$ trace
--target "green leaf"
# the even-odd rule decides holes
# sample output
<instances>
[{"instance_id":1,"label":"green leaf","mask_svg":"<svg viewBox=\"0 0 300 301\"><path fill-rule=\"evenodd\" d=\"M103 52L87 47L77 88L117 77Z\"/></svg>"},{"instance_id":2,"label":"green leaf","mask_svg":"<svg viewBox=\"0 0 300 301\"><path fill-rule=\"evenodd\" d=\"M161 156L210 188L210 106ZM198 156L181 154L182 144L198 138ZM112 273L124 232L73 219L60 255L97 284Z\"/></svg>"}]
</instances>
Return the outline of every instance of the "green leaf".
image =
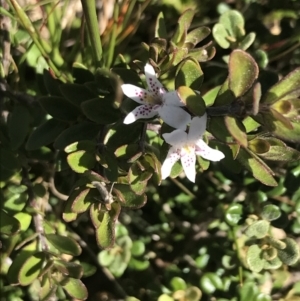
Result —
<instances>
[{"instance_id":1,"label":"green leaf","mask_svg":"<svg viewBox=\"0 0 300 301\"><path fill-rule=\"evenodd\" d=\"M87 82L91 82L94 81L94 77L93 73L86 68L83 64L76 62L74 62L72 66L72 73L74 78L74 82L79 84L83 84Z\"/></svg>"},{"instance_id":2,"label":"green leaf","mask_svg":"<svg viewBox=\"0 0 300 301\"><path fill-rule=\"evenodd\" d=\"M141 241L137 240L139 241L134 241L132 245L131 252L132 256L138 256L142 255L145 251L145 244Z\"/></svg>"},{"instance_id":3,"label":"green leaf","mask_svg":"<svg viewBox=\"0 0 300 301\"><path fill-rule=\"evenodd\" d=\"M109 147L118 147L122 145L129 144L131 144L135 142L139 139L143 129L144 125L143 123L134 123L126 125L121 122L122 123L117 123L112 126L111 126L104 139L104 143ZM128 133L132 133L129 136Z\"/></svg>"},{"instance_id":4,"label":"green leaf","mask_svg":"<svg viewBox=\"0 0 300 301\"><path fill-rule=\"evenodd\" d=\"M232 204L226 209L225 214L225 219L228 224L232 226L236 226L242 217L243 213L243 206L240 204Z\"/></svg>"},{"instance_id":5,"label":"green leaf","mask_svg":"<svg viewBox=\"0 0 300 301\"><path fill-rule=\"evenodd\" d=\"M83 85L77 84L64 84L59 87L62 94L68 101L77 106L80 106L82 102L97 97L97 92L93 92Z\"/></svg>"},{"instance_id":6,"label":"green leaf","mask_svg":"<svg viewBox=\"0 0 300 301\"><path fill-rule=\"evenodd\" d=\"M80 110L62 97L50 96L46 96L39 98L39 102L45 111L54 118L55 118L59 120L70 122L68 121L74 121L78 118L81 113Z\"/></svg>"},{"instance_id":7,"label":"green leaf","mask_svg":"<svg viewBox=\"0 0 300 301\"><path fill-rule=\"evenodd\" d=\"M276 186L278 185L276 181L273 177L274 174L270 168L257 156L252 152L250 150L246 150L242 148L241 148L238 154L237 158L246 168L252 172L254 177L261 182L266 185L271 186Z\"/></svg>"},{"instance_id":8,"label":"green leaf","mask_svg":"<svg viewBox=\"0 0 300 301\"><path fill-rule=\"evenodd\" d=\"M181 290L185 290L187 287L186 283L182 278L178 277L173 277L170 282L171 288L172 286L173 291Z\"/></svg>"},{"instance_id":9,"label":"green leaf","mask_svg":"<svg viewBox=\"0 0 300 301\"><path fill-rule=\"evenodd\" d=\"M266 139L260 138L255 138L249 141L249 149L255 153L261 155L263 155L267 153L270 149L270 144Z\"/></svg>"},{"instance_id":10,"label":"green leaf","mask_svg":"<svg viewBox=\"0 0 300 301\"><path fill-rule=\"evenodd\" d=\"M285 249L286 247L286 243L285 243L282 241L278 239L272 238L274 237L269 236L267 239L269 244L274 248L279 249Z\"/></svg>"},{"instance_id":11,"label":"green leaf","mask_svg":"<svg viewBox=\"0 0 300 301\"><path fill-rule=\"evenodd\" d=\"M9 114L8 125L8 131L10 139L12 149L15 150L19 148L23 143L25 139L28 134L29 130L31 116L28 110L25 106L20 105L16 105L12 113Z\"/></svg>"},{"instance_id":12,"label":"green leaf","mask_svg":"<svg viewBox=\"0 0 300 301\"><path fill-rule=\"evenodd\" d=\"M259 221L255 221L250 225L246 228L245 233L248 237L254 237L259 239L263 238L268 234L270 226L270 224L268 221L264 220L257 220Z\"/></svg>"},{"instance_id":13,"label":"green leaf","mask_svg":"<svg viewBox=\"0 0 300 301\"><path fill-rule=\"evenodd\" d=\"M186 48L178 48L169 54L169 62L166 67L166 68L170 68L176 66L186 57L188 53L188 49Z\"/></svg>"},{"instance_id":14,"label":"green leaf","mask_svg":"<svg viewBox=\"0 0 300 301\"><path fill-rule=\"evenodd\" d=\"M170 296L166 294L163 294L159 296L158 301L174 301L174 299Z\"/></svg>"},{"instance_id":15,"label":"green leaf","mask_svg":"<svg viewBox=\"0 0 300 301\"><path fill-rule=\"evenodd\" d=\"M90 151L94 151L96 148L96 141L85 140L81 140L70 144L65 147L64 150L66 153L70 153L81 150Z\"/></svg>"},{"instance_id":16,"label":"green leaf","mask_svg":"<svg viewBox=\"0 0 300 301\"><path fill-rule=\"evenodd\" d=\"M260 272L264 267L265 262L266 262L261 255L262 250L261 250L259 246L255 244L256 245L251 245L247 251L247 253L246 257L247 263L250 269L255 272Z\"/></svg>"},{"instance_id":17,"label":"green leaf","mask_svg":"<svg viewBox=\"0 0 300 301\"><path fill-rule=\"evenodd\" d=\"M255 40L256 36L257 35L253 32L251 32L248 34L240 41L239 46L241 49L246 50L252 45Z\"/></svg>"},{"instance_id":18,"label":"green leaf","mask_svg":"<svg viewBox=\"0 0 300 301\"><path fill-rule=\"evenodd\" d=\"M101 222L100 226L96 230L96 237L97 243L100 248L106 249L112 247L115 241L115 224L120 213L121 207L118 202L115 202L111 204L111 210L109 211L100 211L99 214L99 221Z\"/></svg>"},{"instance_id":19,"label":"green leaf","mask_svg":"<svg viewBox=\"0 0 300 301\"><path fill-rule=\"evenodd\" d=\"M46 275L45 274L41 282L41 287L39 293L39 300L44 301L49 300L55 293L57 289L57 285L54 285L53 280Z\"/></svg>"},{"instance_id":20,"label":"green leaf","mask_svg":"<svg viewBox=\"0 0 300 301\"><path fill-rule=\"evenodd\" d=\"M239 120L233 117L229 116L225 116L225 117L224 121L227 128L230 133L238 143L240 145L244 147L248 147L248 143L246 131L244 126L242 122Z\"/></svg>"},{"instance_id":21,"label":"green leaf","mask_svg":"<svg viewBox=\"0 0 300 301\"><path fill-rule=\"evenodd\" d=\"M208 294L212 294L215 290L222 289L223 286L221 278L216 274L212 273L208 272L210 273L206 273L201 277L200 282L200 286L203 291Z\"/></svg>"},{"instance_id":22,"label":"green leaf","mask_svg":"<svg viewBox=\"0 0 300 301\"><path fill-rule=\"evenodd\" d=\"M113 100L114 100L113 96L109 95L102 98L96 98L89 100L86 101L81 104L81 107L86 117L95 122L99 124L110 124L114 123L120 119L121 117L121 112L113 107Z\"/></svg>"},{"instance_id":23,"label":"green leaf","mask_svg":"<svg viewBox=\"0 0 300 301\"><path fill-rule=\"evenodd\" d=\"M47 239L59 252L59 253L68 254L74 256L79 256L81 253L81 248L77 242L72 238L56 234L47 234L45 235Z\"/></svg>"},{"instance_id":24,"label":"green leaf","mask_svg":"<svg viewBox=\"0 0 300 301\"><path fill-rule=\"evenodd\" d=\"M115 182L117 181L118 173L118 166L116 158L114 154L108 150L100 154L101 161L100 159L100 164L105 168L104 170L104 174L107 179L111 182Z\"/></svg>"},{"instance_id":25,"label":"green leaf","mask_svg":"<svg viewBox=\"0 0 300 301\"><path fill-rule=\"evenodd\" d=\"M81 262L81 266L83 269L83 276L82 276L83 278L92 276L92 275L96 273L97 269L94 265L83 262Z\"/></svg>"},{"instance_id":26,"label":"green leaf","mask_svg":"<svg viewBox=\"0 0 300 301\"><path fill-rule=\"evenodd\" d=\"M247 53L241 50L234 50L231 54L229 60L229 87L236 97L239 97L243 95L251 88L258 76L259 70L257 65L254 59Z\"/></svg>"},{"instance_id":27,"label":"green leaf","mask_svg":"<svg viewBox=\"0 0 300 301\"><path fill-rule=\"evenodd\" d=\"M298 122L290 122L291 128L288 128L284 126L282 126L282 122L280 121L276 121L272 123L275 127L275 129L273 129L273 134L274 134L278 137L284 140L293 142L298 143L300 142L300 123Z\"/></svg>"},{"instance_id":28,"label":"green leaf","mask_svg":"<svg viewBox=\"0 0 300 301\"><path fill-rule=\"evenodd\" d=\"M245 34L244 29L244 18L242 14L239 11L235 10L229 10L222 14L219 20L219 23L223 24L226 29L229 37L232 41L233 39L237 40Z\"/></svg>"},{"instance_id":29,"label":"green leaf","mask_svg":"<svg viewBox=\"0 0 300 301\"><path fill-rule=\"evenodd\" d=\"M96 137L100 130L101 130L102 126L90 122L84 121L80 123L72 126L61 132L59 136L56 139L54 143L54 147L57 149L61 150L72 143L81 141L82 140L96 140Z\"/></svg>"},{"instance_id":30,"label":"green leaf","mask_svg":"<svg viewBox=\"0 0 300 301\"><path fill-rule=\"evenodd\" d=\"M134 258L131 258L128 264L128 267L134 270L138 271L142 271L148 269L150 264L148 260L146 261L139 260Z\"/></svg>"},{"instance_id":31,"label":"green leaf","mask_svg":"<svg viewBox=\"0 0 300 301\"><path fill-rule=\"evenodd\" d=\"M53 76L48 70L44 69L43 76L44 83L47 90L50 95L57 96L61 96L61 93L59 87L62 83L60 80L54 78Z\"/></svg>"},{"instance_id":32,"label":"green leaf","mask_svg":"<svg viewBox=\"0 0 300 301\"><path fill-rule=\"evenodd\" d=\"M98 256L99 261L102 266L108 267L113 262L115 258L115 254L109 250L104 250L100 252Z\"/></svg>"},{"instance_id":33,"label":"green leaf","mask_svg":"<svg viewBox=\"0 0 300 301\"><path fill-rule=\"evenodd\" d=\"M15 218L6 213L5 211L1 209L0 212L0 221L1 219L0 228L0 233L7 235L13 235L19 232L21 227L21 225L19 221Z\"/></svg>"},{"instance_id":34,"label":"green leaf","mask_svg":"<svg viewBox=\"0 0 300 301\"><path fill-rule=\"evenodd\" d=\"M122 83L119 78L116 74L104 68L97 68L95 75L95 80L97 85L97 89L100 95L106 95L105 98L110 101L114 108L115 107L119 107L121 101L123 97L121 86Z\"/></svg>"},{"instance_id":35,"label":"green leaf","mask_svg":"<svg viewBox=\"0 0 300 301\"><path fill-rule=\"evenodd\" d=\"M121 184L115 184L113 190L114 194L117 196L120 201L122 206L126 207L135 208L139 208L145 205L147 198L145 194L140 195L136 195L131 189L129 185Z\"/></svg>"},{"instance_id":36,"label":"green leaf","mask_svg":"<svg viewBox=\"0 0 300 301\"><path fill-rule=\"evenodd\" d=\"M185 300L188 301L198 301L200 300L202 296L202 292L201 291L198 287L193 286L188 288L185 291Z\"/></svg>"},{"instance_id":37,"label":"green leaf","mask_svg":"<svg viewBox=\"0 0 300 301\"><path fill-rule=\"evenodd\" d=\"M116 242L116 246L111 251L115 256L114 260L110 263L109 269L111 272L115 277L119 277L123 274L129 263L131 258L131 253L132 241L129 236L125 235L127 236L122 236L117 238Z\"/></svg>"},{"instance_id":38,"label":"green leaf","mask_svg":"<svg viewBox=\"0 0 300 301\"><path fill-rule=\"evenodd\" d=\"M203 72L199 64L196 60L189 58L187 58L178 65L176 72L175 83L175 87L177 88L181 86L186 86L194 90L200 90L203 80Z\"/></svg>"},{"instance_id":39,"label":"green leaf","mask_svg":"<svg viewBox=\"0 0 300 301\"><path fill-rule=\"evenodd\" d=\"M96 158L94 153L88 152L84 150L80 150L82 151L77 151L72 153L67 156L67 161L69 165L72 169L73 170L78 173L84 173L84 172L93 168L96 162Z\"/></svg>"},{"instance_id":40,"label":"green leaf","mask_svg":"<svg viewBox=\"0 0 300 301\"><path fill-rule=\"evenodd\" d=\"M18 212L22 211L25 206L26 206L28 199L28 193L26 192L16 192L13 194L5 200L3 207L6 210L10 211L14 211Z\"/></svg>"},{"instance_id":41,"label":"green leaf","mask_svg":"<svg viewBox=\"0 0 300 301\"><path fill-rule=\"evenodd\" d=\"M205 62L211 59L215 56L216 50L211 41L209 43L202 47L195 48L188 51L187 57L194 59L200 62Z\"/></svg>"},{"instance_id":42,"label":"green leaf","mask_svg":"<svg viewBox=\"0 0 300 301\"><path fill-rule=\"evenodd\" d=\"M155 27L155 37L163 38L166 39L168 37L166 28L164 18L163 12L160 12L157 17Z\"/></svg>"},{"instance_id":43,"label":"green leaf","mask_svg":"<svg viewBox=\"0 0 300 301\"><path fill-rule=\"evenodd\" d=\"M173 36L171 39L172 42L176 45L181 46L183 43L185 39L187 32L188 29L191 24L192 20L194 16L194 11L191 9L187 9L180 17L175 31Z\"/></svg>"},{"instance_id":44,"label":"green leaf","mask_svg":"<svg viewBox=\"0 0 300 301\"><path fill-rule=\"evenodd\" d=\"M212 117L209 121L208 126L208 130L214 137L223 142L233 142L232 136L230 134L225 124L225 122L224 117L220 117Z\"/></svg>"},{"instance_id":45,"label":"green leaf","mask_svg":"<svg viewBox=\"0 0 300 301\"><path fill-rule=\"evenodd\" d=\"M194 47L200 42L206 38L211 32L210 28L203 26L196 28L188 33L185 40L185 44L190 44ZM186 45L188 46L190 45Z\"/></svg>"},{"instance_id":46,"label":"green leaf","mask_svg":"<svg viewBox=\"0 0 300 301\"><path fill-rule=\"evenodd\" d=\"M96 201L96 197L99 197L99 193L96 189L92 189L88 188L89 189L79 190L74 190L72 194L70 196L68 200L73 199L73 202L71 208L72 212L76 213L80 213L84 212L88 209L90 205Z\"/></svg>"},{"instance_id":47,"label":"green leaf","mask_svg":"<svg viewBox=\"0 0 300 301\"><path fill-rule=\"evenodd\" d=\"M252 281L246 283L241 287L240 288L238 294L239 292L239 301L243 301L256 300L256 298L259 288L259 287L255 285L254 286Z\"/></svg>"},{"instance_id":48,"label":"green leaf","mask_svg":"<svg viewBox=\"0 0 300 301\"><path fill-rule=\"evenodd\" d=\"M37 246L37 240L34 240L28 244L20 250L19 250L11 264L8 270L7 277L8 280L10 284L19 284L18 275L21 268L28 258L32 256L36 252Z\"/></svg>"},{"instance_id":49,"label":"green leaf","mask_svg":"<svg viewBox=\"0 0 300 301\"><path fill-rule=\"evenodd\" d=\"M77 213L72 212L72 209L73 201L77 194L78 193L77 190L73 190L71 194L66 202L63 213L62 217L64 221L69 222L76 220L77 216Z\"/></svg>"},{"instance_id":50,"label":"green leaf","mask_svg":"<svg viewBox=\"0 0 300 301\"><path fill-rule=\"evenodd\" d=\"M221 106L228 105L232 103L233 103L236 98L232 91L229 88L229 78L227 77L222 86L219 88L217 97L215 99L214 106ZM228 111L228 107L227 110L225 111ZM222 109L222 108L223 107L219 108Z\"/></svg>"},{"instance_id":51,"label":"green leaf","mask_svg":"<svg viewBox=\"0 0 300 301\"><path fill-rule=\"evenodd\" d=\"M44 265L46 258L46 254L43 252L38 252L28 258L22 266L19 272L18 276L19 282L22 286L26 286L30 284L36 279L37 279Z\"/></svg>"},{"instance_id":52,"label":"green leaf","mask_svg":"<svg viewBox=\"0 0 300 301\"><path fill-rule=\"evenodd\" d=\"M300 86L300 68L297 68L291 72L277 83L270 88L264 95L261 101L262 103L271 104L275 102L283 97L290 92L294 90Z\"/></svg>"},{"instance_id":53,"label":"green leaf","mask_svg":"<svg viewBox=\"0 0 300 301\"><path fill-rule=\"evenodd\" d=\"M3 147L1 147L0 150L0 155L1 161L0 159L0 164L3 168L16 172L21 169L21 163L18 157L15 152L12 151Z\"/></svg>"},{"instance_id":54,"label":"green leaf","mask_svg":"<svg viewBox=\"0 0 300 301\"><path fill-rule=\"evenodd\" d=\"M203 99L206 105L206 107L212 106L214 103L220 89L220 86L216 86L216 87L210 90L203 95Z\"/></svg>"},{"instance_id":55,"label":"green leaf","mask_svg":"<svg viewBox=\"0 0 300 301\"><path fill-rule=\"evenodd\" d=\"M55 119L50 119L36 128L31 134L26 144L26 149L29 150L35 150L43 146L49 145L51 143L56 139L67 126L67 124L63 122L59 121Z\"/></svg>"},{"instance_id":56,"label":"green leaf","mask_svg":"<svg viewBox=\"0 0 300 301\"><path fill-rule=\"evenodd\" d=\"M285 244L286 242L286 248L278 250L278 256L279 258L284 264L291 265L295 264L299 259L300 257L300 250L298 245L296 241L290 238L286 238L282 240Z\"/></svg>"},{"instance_id":57,"label":"green leaf","mask_svg":"<svg viewBox=\"0 0 300 301\"><path fill-rule=\"evenodd\" d=\"M224 25L219 23L218 23L214 25L212 32L214 38L219 45L224 49L228 49L230 46L230 41L231 40L227 39L228 33Z\"/></svg>"},{"instance_id":58,"label":"green leaf","mask_svg":"<svg viewBox=\"0 0 300 301\"><path fill-rule=\"evenodd\" d=\"M32 220L32 215L29 214L24 212L19 212L15 214L14 213L14 218L18 220L20 225L20 231L26 231L29 227ZM2 222L2 219L1 220Z\"/></svg>"},{"instance_id":59,"label":"green leaf","mask_svg":"<svg viewBox=\"0 0 300 301\"><path fill-rule=\"evenodd\" d=\"M138 195L142 195L144 193L147 186L148 181L151 177L152 176L152 172L145 170L141 169L141 168L140 164L136 163L135 163L131 165L131 166L128 173L128 180L130 184L130 189L131 187L132 191Z\"/></svg>"},{"instance_id":60,"label":"green leaf","mask_svg":"<svg viewBox=\"0 0 300 301\"><path fill-rule=\"evenodd\" d=\"M279 207L275 205L270 204L265 206L264 206L261 213L262 218L267 220L270 221L278 219L281 215L281 211Z\"/></svg>"},{"instance_id":61,"label":"green leaf","mask_svg":"<svg viewBox=\"0 0 300 301\"><path fill-rule=\"evenodd\" d=\"M88 292L85 286L82 282L81 280L72 278L67 278L67 282L63 284L63 287L66 292L73 298L74 298L78 300L86 300L88 297Z\"/></svg>"},{"instance_id":62,"label":"green leaf","mask_svg":"<svg viewBox=\"0 0 300 301\"><path fill-rule=\"evenodd\" d=\"M266 260L264 263L264 264L263 268L266 269L275 269L273 270L277 269L282 266L282 263L278 257L273 258L275 259L270 260Z\"/></svg>"},{"instance_id":63,"label":"green leaf","mask_svg":"<svg viewBox=\"0 0 300 301\"><path fill-rule=\"evenodd\" d=\"M92 223L93 224L95 228L99 228L101 224L101 219L102 221L104 212L101 212L101 203L94 203L90 206L90 210L89 213Z\"/></svg>"},{"instance_id":64,"label":"green leaf","mask_svg":"<svg viewBox=\"0 0 300 301\"><path fill-rule=\"evenodd\" d=\"M190 87L182 86L177 89L177 91L179 96L181 100L187 107L190 112L197 116L201 116L205 113L206 107L204 102L201 96L193 91Z\"/></svg>"},{"instance_id":65,"label":"green leaf","mask_svg":"<svg viewBox=\"0 0 300 301\"><path fill-rule=\"evenodd\" d=\"M69 262L62 260L55 260L54 263L54 267L64 275L66 275L73 278L79 279L81 278L83 273L83 269L81 265L77 263L73 262Z\"/></svg>"}]
</instances>

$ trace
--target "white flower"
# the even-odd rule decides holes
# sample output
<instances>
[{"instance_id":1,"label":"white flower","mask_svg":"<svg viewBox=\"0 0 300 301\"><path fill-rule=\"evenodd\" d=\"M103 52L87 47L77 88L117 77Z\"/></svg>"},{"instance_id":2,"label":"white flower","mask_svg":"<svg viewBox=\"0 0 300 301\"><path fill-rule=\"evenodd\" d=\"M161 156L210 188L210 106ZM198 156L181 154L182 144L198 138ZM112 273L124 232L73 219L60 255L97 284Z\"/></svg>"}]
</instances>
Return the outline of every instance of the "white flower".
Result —
<instances>
[{"instance_id":1,"label":"white flower","mask_svg":"<svg viewBox=\"0 0 300 301\"><path fill-rule=\"evenodd\" d=\"M174 164L180 159L184 170L187 177L191 182L195 182L196 171L195 171L196 155L199 155L205 159L212 161L218 161L224 158L224 155L221 151L210 148L202 139L202 135L203 135L206 129L207 117L206 113L201 117L195 117L192 119L188 133L180 129L175 130L170 133L166 133L162 135L168 144L172 145L163 164L161 169L162 173L162 180L168 177Z\"/></svg>"},{"instance_id":2,"label":"white flower","mask_svg":"<svg viewBox=\"0 0 300 301\"><path fill-rule=\"evenodd\" d=\"M141 105L128 114L124 120L124 124L129 124L141 118L151 118L157 115L159 115L165 123L175 128L185 129L187 125L191 120L191 116L180 107L185 106L181 101L176 91L167 92L163 87L156 77L154 68L150 64L146 64L145 69L145 74L148 87L148 91L146 90L130 84L123 84L121 87L125 95Z\"/></svg>"}]
</instances>

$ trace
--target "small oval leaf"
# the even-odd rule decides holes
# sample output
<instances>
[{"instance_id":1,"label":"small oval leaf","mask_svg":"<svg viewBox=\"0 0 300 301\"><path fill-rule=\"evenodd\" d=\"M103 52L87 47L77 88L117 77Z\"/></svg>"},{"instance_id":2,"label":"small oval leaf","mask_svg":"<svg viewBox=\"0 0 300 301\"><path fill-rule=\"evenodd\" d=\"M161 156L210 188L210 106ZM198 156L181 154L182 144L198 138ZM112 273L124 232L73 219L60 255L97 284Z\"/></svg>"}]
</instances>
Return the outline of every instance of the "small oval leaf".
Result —
<instances>
[{"instance_id":1,"label":"small oval leaf","mask_svg":"<svg viewBox=\"0 0 300 301\"><path fill-rule=\"evenodd\" d=\"M259 69L254 59L247 53L241 50L234 50L231 54L229 60L229 87L236 97L239 97L245 94L251 87L254 83L258 76Z\"/></svg>"},{"instance_id":2,"label":"small oval leaf","mask_svg":"<svg viewBox=\"0 0 300 301\"><path fill-rule=\"evenodd\" d=\"M77 242L73 239L72 238L56 234L47 234L45 235L47 239L59 252L60 253L67 254L75 256L79 256L81 253L81 248Z\"/></svg>"},{"instance_id":3,"label":"small oval leaf","mask_svg":"<svg viewBox=\"0 0 300 301\"><path fill-rule=\"evenodd\" d=\"M46 254L43 252L39 252L29 257L22 266L19 272L18 277L20 284L24 286L31 284L35 279L37 279L44 265L44 263L46 259Z\"/></svg>"}]
</instances>

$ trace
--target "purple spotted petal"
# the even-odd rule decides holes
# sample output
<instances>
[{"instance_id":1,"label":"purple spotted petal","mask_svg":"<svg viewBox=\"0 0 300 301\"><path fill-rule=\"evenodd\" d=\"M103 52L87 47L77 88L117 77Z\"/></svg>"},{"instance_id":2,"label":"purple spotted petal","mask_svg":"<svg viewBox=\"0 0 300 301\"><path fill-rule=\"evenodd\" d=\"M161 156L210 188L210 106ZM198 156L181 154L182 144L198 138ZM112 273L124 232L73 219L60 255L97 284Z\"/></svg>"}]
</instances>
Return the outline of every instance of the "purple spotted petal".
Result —
<instances>
[{"instance_id":1,"label":"purple spotted petal","mask_svg":"<svg viewBox=\"0 0 300 301\"><path fill-rule=\"evenodd\" d=\"M197 155L199 155L205 159L212 161L219 161L225 157L224 155L221 151L210 148L202 139L200 139L196 142L195 147L195 151Z\"/></svg>"},{"instance_id":2,"label":"purple spotted petal","mask_svg":"<svg viewBox=\"0 0 300 301\"><path fill-rule=\"evenodd\" d=\"M162 85L158 80L156 76L154 68L149 64L146 64L144 69L147 83L149 91L150 91L155 95L158 97L159 97L166 92Z\"/></svg>"},{"instance_id":3,"label":"purple spotted petal","mask_svg":"<svg viewBox=\"0 0 300 301\"><path fill-rule=\"evenodd\" d=\"M151 92L148 91L139 87L129 84L123 84L121 87L123 92L126 96L130 98L136 102L141 104L152 103L153 103L153 97L151 93Z\"/></svg>"},{"instance_id":4,"label":"purple spotted petal","mask_svg":"<svg viewBox=\"0 0 300 301\"><path fill-rule=\"evenodd\" d=\"M180 158L180 149L179 149L175 147L171 147L164 162L163 163L162 168L161 166L162 179L166 179L170 174L173 166Z\"/></svg>"},{"instance_id":5,"label":"purple spotted petal","mask_svg":"<svg viewBox=\"0 0 300 301\"><path fill-rule=\"evenodd\" d=\"M188 147L187 151L184 147L181 151L181 163L187 178L192 182L194 183L195 181L196 174L195 169L196 157L194 147Z\"/></svg>"},{"instance_id":6,"label":"purple spotted petal","mask_svg":"<svg viewBox=\"0 0 300 301\"><path fill-rule=\"evenodd\" d=\"M154 117L157 113L156 106L148 105L141 105L136 108L126 116L123 123L125 124L129 124L139 119L145 119Z\"/></svg>"}]
</instances>

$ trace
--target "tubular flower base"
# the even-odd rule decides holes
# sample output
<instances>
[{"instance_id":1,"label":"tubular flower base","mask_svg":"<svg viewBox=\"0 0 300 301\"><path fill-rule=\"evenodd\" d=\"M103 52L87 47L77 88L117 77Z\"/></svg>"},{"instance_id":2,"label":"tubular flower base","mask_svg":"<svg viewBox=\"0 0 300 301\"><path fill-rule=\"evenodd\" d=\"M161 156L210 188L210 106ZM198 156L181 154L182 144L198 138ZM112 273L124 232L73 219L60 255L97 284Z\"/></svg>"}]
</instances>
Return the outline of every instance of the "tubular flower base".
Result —
<instances>
[{"instance_id":1,"label":"tubular flower base","mask_svg":"<svg viewBox=\"0 0 300 301\"><path fill-rule=\"evenodd\" d=\"M172 145L162 166L162 178L164 179L168 177L174 164L180 159L184 170L187 177L191 182L195 182L196 172L195 173L196 154L208 160L213 161L219 161L224 158L224 154L220 151L211 148L203 141L202 136L206 130L207 116L206 114L201 117L194 117L191 122L189 130L189 133L187 133L181 129L174 130L173 132L163 134L163 137L168 144Z\"/></svg>"},{"instance_id":2,"label":"tubular flower base","mask_svg":"<svg viewBox=\"0 0 300 301\"><path fill-rule=\"evenodd\" d=\"M185 129L187 125L191 120L191 115L182 109L184 105L181 101L176 91L167 92L159 81L157 80L154 69L150 64L146 64L145 69L145 74L148 87L148 90L129 84L122 84L122 90L125 95L141 105L128 114L124 120L124 124L129 124L139 119L144 119L151 118L157 115L159 115L164 122L177 129Z\"/></svg>"}]
</instances>

